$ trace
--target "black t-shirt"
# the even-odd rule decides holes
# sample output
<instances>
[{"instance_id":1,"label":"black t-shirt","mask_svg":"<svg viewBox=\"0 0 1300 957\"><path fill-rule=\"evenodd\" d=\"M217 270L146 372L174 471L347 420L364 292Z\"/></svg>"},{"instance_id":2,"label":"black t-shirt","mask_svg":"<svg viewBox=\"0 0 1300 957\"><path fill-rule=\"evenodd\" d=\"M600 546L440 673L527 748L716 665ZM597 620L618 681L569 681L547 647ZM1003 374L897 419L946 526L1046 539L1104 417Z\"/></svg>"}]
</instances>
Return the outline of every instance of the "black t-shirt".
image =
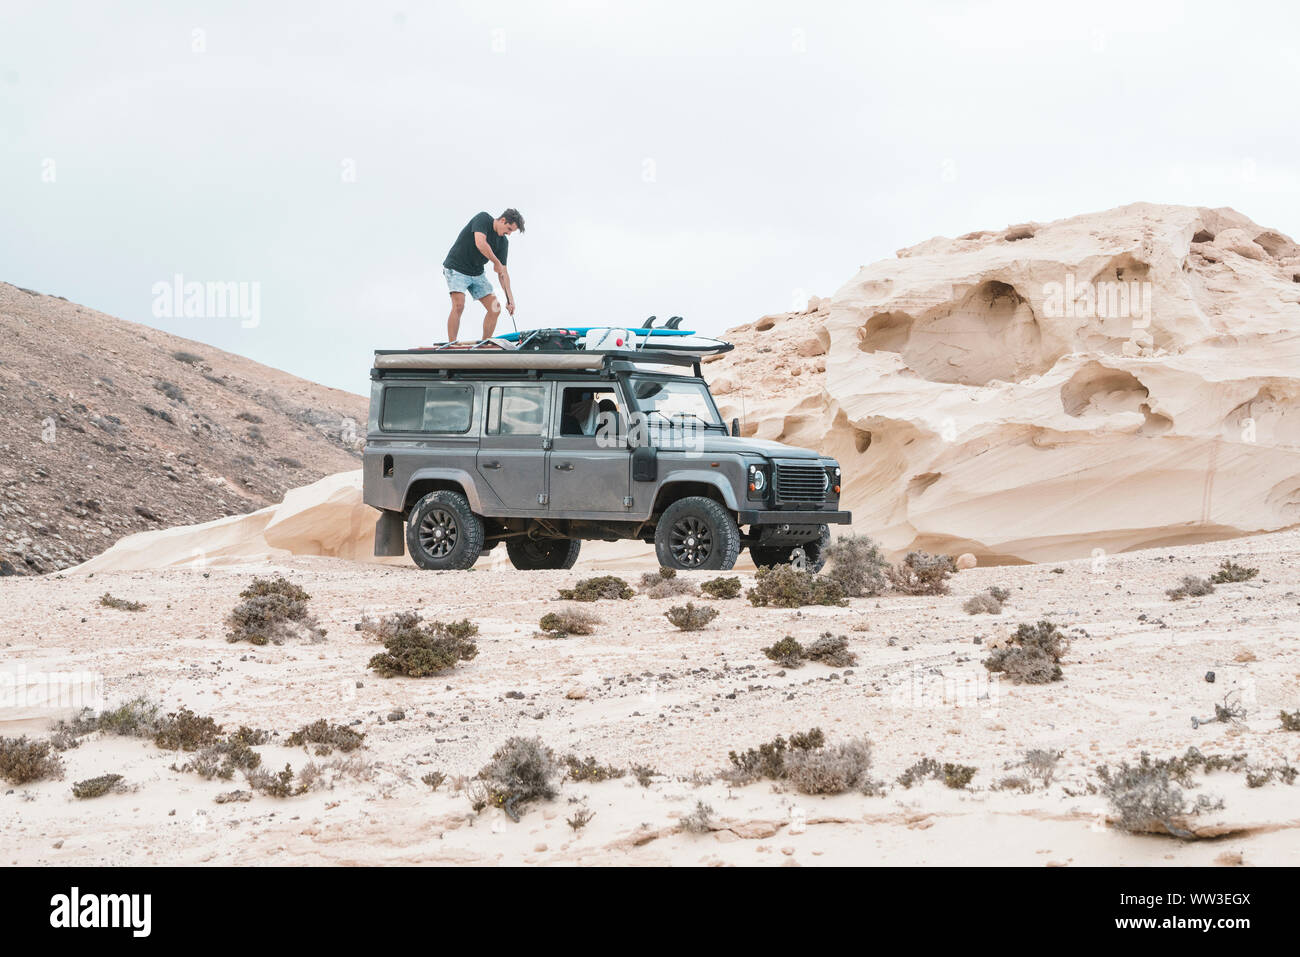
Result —
<instances>
[{"instance_id":1,"label":"black t-shirt","mask_svg":"<svg viewBox=\"0 0 1300 957\"><path fill-rule=\"evenodd\" d=\"M508 246L508 237L498 235L493 227L494 218L486 211L476 214L460 232L443 263L444 267L471 276L481 275L488 260L479 250L475 241L475 233L480 232L484 234L491 249L503 265L507 264Z\"/></svg>"}]
</instances>

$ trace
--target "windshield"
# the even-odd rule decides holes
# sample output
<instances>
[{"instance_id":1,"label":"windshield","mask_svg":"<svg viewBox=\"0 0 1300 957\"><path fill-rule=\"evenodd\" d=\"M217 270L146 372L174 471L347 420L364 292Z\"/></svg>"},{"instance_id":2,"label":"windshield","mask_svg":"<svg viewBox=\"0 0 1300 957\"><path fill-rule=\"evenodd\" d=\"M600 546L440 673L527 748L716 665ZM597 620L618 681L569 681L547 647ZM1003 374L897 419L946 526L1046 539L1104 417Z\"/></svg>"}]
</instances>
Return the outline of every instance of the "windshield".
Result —
<instances>
[{"instance_id":1,"label":"windshield","mask_svg":"<svg viewBox=\"0 0 1300 957\"><path fill-rule=\"evenodd\" d=\"M722 427L722 423L707 388L703 382L693 379L650 378L632 375L629 380L636 409L646 414L659 413L654 419L661 422L659 415L670 420L681 418L689 419L693 417L710 426Z\"/></svg>"}]
</instances>

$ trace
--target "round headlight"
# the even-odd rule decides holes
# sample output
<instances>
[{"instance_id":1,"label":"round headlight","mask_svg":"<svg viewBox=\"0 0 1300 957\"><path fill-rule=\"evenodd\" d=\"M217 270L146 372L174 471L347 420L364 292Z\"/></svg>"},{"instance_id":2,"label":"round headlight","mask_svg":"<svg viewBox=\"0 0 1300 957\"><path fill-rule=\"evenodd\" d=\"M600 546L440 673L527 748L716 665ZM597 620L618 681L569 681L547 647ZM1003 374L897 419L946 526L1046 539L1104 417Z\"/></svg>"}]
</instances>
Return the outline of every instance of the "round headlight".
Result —
<instances>
[{"instance_id":1,"label":"round headlight","mask_svg":"<svg viewBox=\"0 0 1300 957\"><path fill-rule=\"evenodd\" d=\"M755 491L761 491L765 488L766 482L765 473L760 469L756 468L752 468L750 478L752 486Z\"/></svg>"},{"instance_id":2,"label":"round headlight","mask_svg":"<svg viewBox=\"0 0 1300 957\"><path fill-rule=\"evenodd\" d=\"M830 484L829 472L823 471L823 484L822 491L825 492L829 490Z\"/></svg>"}]
</instances>

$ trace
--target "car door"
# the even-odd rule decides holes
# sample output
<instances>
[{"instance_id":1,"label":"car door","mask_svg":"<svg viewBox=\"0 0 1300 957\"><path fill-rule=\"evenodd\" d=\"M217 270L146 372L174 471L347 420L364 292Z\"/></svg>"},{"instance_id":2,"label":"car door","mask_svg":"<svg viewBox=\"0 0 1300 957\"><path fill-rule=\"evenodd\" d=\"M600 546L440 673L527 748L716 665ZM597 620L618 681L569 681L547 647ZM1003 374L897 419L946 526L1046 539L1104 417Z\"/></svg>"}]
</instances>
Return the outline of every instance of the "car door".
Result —
<instances>
[{"instance_id":1,"label":"car door","mask_svg":"<svg viewBox=\"0 0 1300 957\"><path fill-rule=\"evenodd\" d=\"M626 441L626 408L614 383L558 382L556 386L552 419L556 424L548 457L551 512L618 514L627 514L630 484L631 454Z\"/></svg>"},{"instance_id":2,"label":"car door","mask_svg":"<svg viewBox=\"0 0 1300 957\"><path fill-rule=\"evenodd\" d=\"M553 387L551 382L488 383L485 390L483 430L476 461L478 475L506 512L524 512L531 514L547 508L549 490L546 451L549 441Z\"/></svg>"}]
</instances>

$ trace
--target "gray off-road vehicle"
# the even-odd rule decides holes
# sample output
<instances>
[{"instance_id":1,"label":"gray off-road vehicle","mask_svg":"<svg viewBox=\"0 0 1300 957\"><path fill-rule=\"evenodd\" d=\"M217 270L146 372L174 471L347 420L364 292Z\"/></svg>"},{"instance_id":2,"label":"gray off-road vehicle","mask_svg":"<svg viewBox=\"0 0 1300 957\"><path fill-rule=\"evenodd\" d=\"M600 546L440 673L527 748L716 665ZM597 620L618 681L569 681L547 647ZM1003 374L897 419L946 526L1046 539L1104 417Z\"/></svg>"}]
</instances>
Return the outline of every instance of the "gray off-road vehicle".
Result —
<instances>
[{"instance_id":1,"label":"gray off-road vehicle","mask_svg":"<svg viewBox=\"0 0 1300 957\"><path fill-rule=\"evenodd\" d=\"M469 349L376 352L364 464L364 501L383 513L376 526L375 555L397 556L407 549L416 564L425 569L467 569L486 551L503 542L515 568L559 569L573 566L582 540L637 539L654 544L660 565L679 569L731 569L744 546L758 565L790 563L816 570L822 566L831 523L850 523L850 512L839 510L840 466L814 451L739 436L736 420L727 428L702 377L698 357L648 350L596 352Z\"/></svg>"}]
</instances>

